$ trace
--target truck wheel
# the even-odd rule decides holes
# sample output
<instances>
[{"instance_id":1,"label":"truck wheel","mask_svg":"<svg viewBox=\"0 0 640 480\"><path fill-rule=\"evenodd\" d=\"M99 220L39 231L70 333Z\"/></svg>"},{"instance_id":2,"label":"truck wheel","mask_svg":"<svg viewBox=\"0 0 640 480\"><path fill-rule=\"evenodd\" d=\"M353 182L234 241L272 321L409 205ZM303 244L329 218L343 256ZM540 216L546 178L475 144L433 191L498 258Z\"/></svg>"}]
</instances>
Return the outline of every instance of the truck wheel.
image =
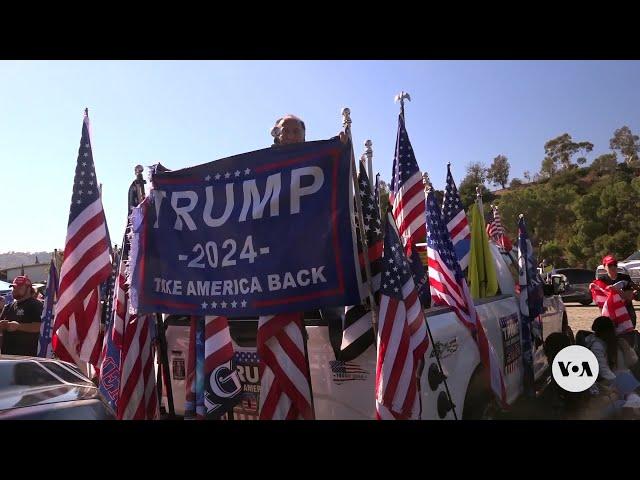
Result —
<instances>
[{"instance_id":1,"label":"truck wheel","mask_svg":"<svg viewBox=\"0 0 640 480\"><path fill-rule=\"evenodd\" d=\"M591 300L587 300L581 301L579 303L584 306L588 306L592 304L593 302L593 300L589 299Z\"/></svg>"},{"instance_id":2,"label":"truck wheel","mask_svg":"<svg viewBox=\"0 0 640 480\"><path fill-rule=\"evenodd\" d=\"M486 381L483 377L483 369L480 365L476 369L469 383L463 409L462 419L467 420L478 420L495 419L497 410L493 397L492 392L487 388Z\"/></svg>"}]
</instances>

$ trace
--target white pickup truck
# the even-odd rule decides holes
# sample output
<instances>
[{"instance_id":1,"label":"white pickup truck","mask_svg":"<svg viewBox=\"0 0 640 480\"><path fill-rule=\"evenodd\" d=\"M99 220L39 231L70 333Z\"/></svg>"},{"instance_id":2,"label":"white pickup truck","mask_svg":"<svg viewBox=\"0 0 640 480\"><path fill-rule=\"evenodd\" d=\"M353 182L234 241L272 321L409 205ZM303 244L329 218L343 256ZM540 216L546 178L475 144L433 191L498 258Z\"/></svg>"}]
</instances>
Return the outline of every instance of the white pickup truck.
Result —
<instances>
[{"instance_id":1,"label":"white pickup truck","mask_svg":"<svg viewBox=\"0 0 640 480\"><path fill-rule=\"evenodd\" d=\"M456 317L452 310L446 307L435 307L424 310L434 339L425 355L425 365L420 378L422 402L421 419L454 419L454 414L449 404L444 384L439 378L433 343L437 346L457 419L489 418L494 411L492 396L483 377L478 348L467 330ZM305 314L305 324L308 335L308 350L314 408L316 419L375 419L375 390L376 349L373 345L357 358L348 362L336 361L327 323L320 315ZM504 375L509 404L515 402L523 393L523 373L520 334L520 317L515 289L518 277L514 257L500 251L496 245L490 243L499 280L500 295L476 301L477 310L488 336L500 360ZM258 415L259 389L258 360L255 345L257 318L230 319L230 329L236 353L236 363L243 386L243 399L234 411L234 419L256 419ZM175 412L178 416L184 413L184 381L188 355L189 324L187 317L171 315L165 319ZM553 332L565 332L568 327L565 309L556 285L555 292L548 284L544 300L544 310L539 319L542 324L543 339ZM534 373L538 392L545 387L550 377L548 364L540 341L534 344ZM164 395L162 405L168 404Z\"/></svg>"}]
</instances>

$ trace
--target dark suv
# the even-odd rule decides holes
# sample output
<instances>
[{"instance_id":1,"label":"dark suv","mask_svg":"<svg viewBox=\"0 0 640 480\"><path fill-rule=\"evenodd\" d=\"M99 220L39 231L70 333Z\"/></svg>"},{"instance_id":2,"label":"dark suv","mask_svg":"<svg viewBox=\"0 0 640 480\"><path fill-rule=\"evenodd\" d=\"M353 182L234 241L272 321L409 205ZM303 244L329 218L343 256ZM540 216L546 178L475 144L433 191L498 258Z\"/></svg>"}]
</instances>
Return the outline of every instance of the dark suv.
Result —
<instances>
[{"instance_id":1,"label":"dark suv","mask_svg":"<svg viewBox=\"0 0 640 480\"><path fill-rule=\"evenodd\" d=\"M77 366L62 361L35 357L0 355L0 419L67 420L115 420L115 414L105 401L94 384L78 370Z\"/></svg>"},{"instance_id":2,"label":"dark suv","mask_svg":"<svg viewBox=\"0 0 640 480\"><path fill-rule=\"evenodd\" d=\"M594 271L590 270L578 268L562 268L560 269L556 269L556 273L564 275L566 277L565 288L561 295L564 302L578 302L585 306L589 305L593 302L589 286L595 279Z\"/></svg>"}]
</instances>

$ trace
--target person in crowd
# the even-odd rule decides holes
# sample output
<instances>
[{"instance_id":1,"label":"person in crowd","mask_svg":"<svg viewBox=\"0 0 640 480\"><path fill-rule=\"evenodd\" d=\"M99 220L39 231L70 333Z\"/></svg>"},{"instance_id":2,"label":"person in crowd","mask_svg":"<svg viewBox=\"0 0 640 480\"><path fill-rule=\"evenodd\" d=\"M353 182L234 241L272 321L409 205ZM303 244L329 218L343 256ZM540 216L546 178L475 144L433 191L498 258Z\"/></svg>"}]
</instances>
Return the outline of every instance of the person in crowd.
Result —
<instances>
[{"instance_id":1,"label":"person in crowd","mask_svg":"<svg viewBox=\"0 0 640 480\"><path fill-rule=\"evenodd\" d=\"M0 315L0 330L3 334L2 354L36 356L39 337L43 304L32 297L32 284L27 276L17 276L11 285L14 301L5 307Z\"/></svg>"},{"instance_id":2,"label":"person in crowd","mask_svg":"<svg viewBox=\"0 0 640 480\"><path fill-rule=\"evenodd\" d=\"M638 356L625 340L616 335L614 323L609 317L599 316L593 321L592 328L593 334L585 337L585 346L591 350L598 361L599 369L598 378L594 393L613 393L618 397L613 406L613 411L618 410L630 402L640 407L640 383L631 370L636 369L638 364Z\"/></svg>"}]
</instances>

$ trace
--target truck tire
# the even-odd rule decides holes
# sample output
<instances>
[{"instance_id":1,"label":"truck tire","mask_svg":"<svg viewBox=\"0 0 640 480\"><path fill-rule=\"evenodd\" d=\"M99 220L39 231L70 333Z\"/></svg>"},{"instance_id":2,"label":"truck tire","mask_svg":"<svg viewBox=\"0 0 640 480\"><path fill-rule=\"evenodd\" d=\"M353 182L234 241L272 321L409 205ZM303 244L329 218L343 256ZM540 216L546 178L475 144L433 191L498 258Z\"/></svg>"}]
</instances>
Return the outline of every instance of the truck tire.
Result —
<instances>
[{"instance_id":1,"label":"truck tire","mask_svg":"<svg viewBox=\"0 0 640 480\"><path fill-rule=\"evenodd\" d=\"M484 376L484 368L480 365L475 370L469 382L465 399L462 415L462 420L483 420L495 418L496 408L492 393L487 386Z\"/></svg>"},{"instance_id":2,"label":"truck tire","mask_svg":"<svg viewBox=\"0 0 640 480\"><path fill-rule=\"evenodd\" d=\"M591 299L587 300L584 300L579 302L580 304L584 306L588 306L592 304L593 302L593 300Z\"/></svg>"}]
</instances>

